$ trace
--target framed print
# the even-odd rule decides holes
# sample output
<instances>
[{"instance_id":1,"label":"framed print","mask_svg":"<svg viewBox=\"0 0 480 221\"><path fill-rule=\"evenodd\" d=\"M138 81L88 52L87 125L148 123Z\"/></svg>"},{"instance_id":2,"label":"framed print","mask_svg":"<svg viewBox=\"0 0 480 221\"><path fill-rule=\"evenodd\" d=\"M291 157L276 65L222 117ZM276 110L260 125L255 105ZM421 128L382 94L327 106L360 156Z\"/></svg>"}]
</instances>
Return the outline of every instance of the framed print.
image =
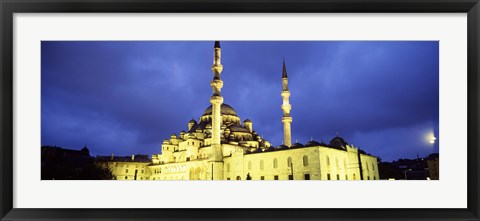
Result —
<instances>
[{"instance_id":1,"label":"framed print","mask_svg":"<svg viewBox=\"0 0 480 221\"><path fill-rule=\"evenodd\" d=\"M430 219L479 220L478 134L478 1L431 1L395 2L347 1L331 2L318 0L305 2L267 1L252 2L190 1L171 2L158 0L142 2L114 1L69 2L57 1L2 1L2 83L1 220L138 219L192 220L197 219L389 219L415 220Z\"/></svg>"}]
</instances>

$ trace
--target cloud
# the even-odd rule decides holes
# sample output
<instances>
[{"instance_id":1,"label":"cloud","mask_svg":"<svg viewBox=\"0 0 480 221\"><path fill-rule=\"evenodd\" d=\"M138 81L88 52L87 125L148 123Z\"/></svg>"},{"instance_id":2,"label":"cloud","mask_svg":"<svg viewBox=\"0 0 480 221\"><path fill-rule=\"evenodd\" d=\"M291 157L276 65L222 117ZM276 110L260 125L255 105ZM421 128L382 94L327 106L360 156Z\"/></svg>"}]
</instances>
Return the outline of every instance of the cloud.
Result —
<instances>
[{"instance_id":1,"label":"cloud","mask_svg":"<svg viewBox=\"0 0 480 221\"><path fill-rule=\"evenodd\" d=\"M292 104L292 137L305 144L312 137L329 141L337 132L347 140L358 143L370 152L390 159L409 155L413 152L403 146L412 146L410 141L401 137L413 138L416 134L407 132L421 127L426 121L438 128L438 42L314 42L300 41L276 42L272 41L252 42L228 42L222 42L222 55L224 87L222 91L226 103L234 107L242 119L251 118L255 130L275 145L280 145L282 141L281 81L282 61L286 60ZM105 154L128 155L132 153L158 154L163 139L186 128L187 121L192 118L197 119L209 105L213 46L213 42L65 42L43 41L42 46L42 144L61 145L78 149L85 144L91 145L94 153ZM387 150L377 143L391 143L392 139L397 143Z\"/></svg>"}]
</instances>

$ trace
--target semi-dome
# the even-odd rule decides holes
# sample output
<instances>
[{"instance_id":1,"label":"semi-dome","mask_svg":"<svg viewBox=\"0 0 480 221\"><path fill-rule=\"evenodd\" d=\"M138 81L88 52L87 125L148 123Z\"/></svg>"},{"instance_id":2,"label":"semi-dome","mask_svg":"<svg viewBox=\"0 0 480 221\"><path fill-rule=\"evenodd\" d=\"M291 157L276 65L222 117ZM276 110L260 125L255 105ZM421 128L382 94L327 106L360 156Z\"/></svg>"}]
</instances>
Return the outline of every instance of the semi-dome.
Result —
<instances>
[{"instance_id":1,"label":"semi-dome","mask_svg":"<svg viewBox=\"0 0 480 221\"><path fill-rule=\"evenodd\" d=\"M196 132L198 130L203 130L208 126L209 122L201 122L198 124L194 124L190 130L189 129L188 133ZM211 125L210 126L211 128Z\"/></svg>"},{"instance_id":2,"label":"semi-dome","mask_svg":"<svg viewBox=\"0 0 480 221\"><path fill-rule=\"evenodd\" d=\"M231 115L238 116L236 112L230 105L223 103L221 106L221 115ZM204 112L202 116L211 115L212 115L212 105L210 105Z\"/></svg>"},{"instance_id":3,"label":"semi-dome","mask_svg":"<svg viewBox=\"0 0 480 221\"><path fill-rule=\"evenodd\" d=\"M226 129L230 129L233 132L241 132L248 133L249 131L249 130L243 127L236 125L232 125Z\"/></svg>"},{"instance_id":4,"label":"semi-dome","mask_svg":"<svg viewBox=\"0 0 480 221\"><path fill-rule=\"evenodd\" d=\"M283 144L277 147L278 150L288 149L288 146L287 146Z\"/></svg>"}]
</instances>

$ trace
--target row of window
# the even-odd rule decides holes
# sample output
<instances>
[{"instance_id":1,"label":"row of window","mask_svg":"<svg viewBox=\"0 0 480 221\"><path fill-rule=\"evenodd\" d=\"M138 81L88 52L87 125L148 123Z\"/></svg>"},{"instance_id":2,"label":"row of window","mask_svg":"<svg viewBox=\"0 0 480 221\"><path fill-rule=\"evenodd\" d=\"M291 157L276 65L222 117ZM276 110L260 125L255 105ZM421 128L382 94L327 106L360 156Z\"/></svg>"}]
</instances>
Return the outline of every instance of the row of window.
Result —
<instances>
[{"instance_id":1,"label":"row of window","mask_svg":"<svg viewBox=\"0 0 480 221\"><path fill-rule=\"evenodd\" d=\"M303 166L308 166L308 156L304 155L306 156L303 156ZM292 158L290 157L288 157L287 162L287 167L291 167L293 166L292 162ZM278 168L278 162L277 158L274 158L273 161L273 168ZM263 170L264 168L264 160L260 160L260 169ZM252 168L252 164L250 160L248 163L248 170L251 170ZM227 163L227 172L230 172L230 165L231 164Z\"/></svg>"},{"instance_id":2,"label":"row of window","mask_svg":"<svg viewBox=\"0 0 480 221\"><path fill-rule=\"evenodd\" d=\"M330 160L329 156L326 156L326 161L328 166L330 166ZM339 166L339 161L337 157L335 157L335 161L337 169ZM373 162L371 162L371 167L374 172L375 170L375 163ZM366 167L366 170L369 171L369 164L367 163L365 163ZM345 170L347 167L347 163L345 159L344 161L344 166Z\"/></svg>"},{"instance_id":3,"label":"row of window","mask_svg":"<svg viewBox=\"0 0 480 221\"><path fill-rule=\"evenodd\" d=\"M331 175L329 174L327 174L327 180L331 180ZM340 180L340 176L338 173L336 176L336 180ZM356 177L356 175L354 172L353 176L353 180L354 180L358 179ZM345 175L345 180L348 180L348 175ZM370 176L368 176L367 175L366 180L370 180ZM372 180L374 180L377 178L374 176L373 175Z\"/></svg>"},{"instance_id":4,"label":"row of window","mask_svg":"<svg viewBox=\"0 0 480 221\"><path fill-rule=\"evenodd\" d=\"M168 177L162 177L154 178L156 177L151 177L151 180L186 180L184 176L179 177L181 176L172 177L174 176L170 176ZM146 177L145 179L147 179Z\"/></svg>"},{"instance_id":5,"label":"row of window","mask_svg":"<svg viewBox=\"0 0 480 221\"><path fill-rule=\"evenodd\" d=\"M304 180L310 180L310 174L304 174ZM327 173L327 180L331 180L332 178L330 173ZM293 175L288 175L288 179L290 180L294 180ZM356 174L354 172L353 174L353 180L356 180L357 178ZM340 174L336 174L336 180L340 180ZM278 175L274 175L274 180L278 180ZM260 176L260 180L264 180L265 178L265 176ZM349 179L347 173L345 176L345 180L347 180ZM366 176L366 180L370 180L370 176ZM373 175L372 180L374 180L377 178L374 176ZM238 176L237 176L237 180L242 179ZM143 174L144 173L144 169L140 172ZM151 180L155 180L154 176ZM143 180L143 177L140 177L141 180ZM127 168L126 173L128 173L128 169ZM127 176L125 176L125 179L127 179ZM230 178L227 178L227 180L230 180ZM183 177L182 178L183 180Z\"/></svg>"},{"instance_id":6,"label":"row of window","mask_svg":"<svg viewBox=\"0 0 480 221\"><path fill-rule=\"evenodd\" d=\"M304 180L310 180L310 174L304 174ZM294 179L293 175L288 175L288 180L294 180ZM278 175L274 175L274 180L279 180L279 176ZM327 174L327 180L331 180L331 174ZM336 176L336 180L340 180L340 176L338 173ZM260 176L260 180L265 180L265 176ZM353 174L353 180L356 180L356 174ZM236 180L241 180L240 176L238 176L237 175ZM345 180L348 180L348 175L345 175ZM370 180L370 176L367 176L367 180ZM374 175L373 178L374 181L376 179ZM227 178L227 180L230 180L230 178Z\"/></svg>"},{"instance_id":7,"label":"row of window","mask_svg":"<svg viewBox=\"0 0 480 221\"><path fill-rule=\"evenodd\" d=\"M310 174L304 174L304 180L310 180ZM279 176L278 175L274 175L273 178L273 180L279 180ZM288 180L294 180L293 175L288 175ZM265 176L259 176L260 180L265 180ZM241 178L242 177L238 176L237 175L236 180L241 180ZM228 176L227 179L227 180L231 180Z\"/></svg>"},{"instance_id":8,"label":"row of window","mask_svg":"<svg viewBox=\"0 0 480 221\"><path fill-rule=\"evenodd\" d=\"M302 160L303 164L304 167L308 166L308 156L304 155ZM287 167L293 167L292 158L290 157L288 157L287 162ZM278 168L278 162L277 158L274 158L273 161L273 168ZM263 170L264 168L264 161L262 160L260 160L260 169ZM250 160L248 163L248 170L251 170L252 168L252 164ZM326 157L327 161L327 165L330 166L330 160L328 156ZM227 163L227 172L230 172L230 164ZM344 165L345 171L347 168L347 163L345 159L344 161ZM338 158L336 158L336 165L338 169L339 167ZM375 171L374 161L373 163L372 161L372 170ZM366 170L369 171L369 168L368 163L364 163L366 164Z\"/></svg>"},{"instance_id":9,"label":"row of window","mask_svg":"<svg viewBox=\"0 0 480 221\"><path fill-rule=\"evenodd\" d=\"M125 172L128 173L129 171L127 168ZM144 170L141 170L142 175L144 172Z\"/></svg>"},{"instance_id":10,"label":"row of window","mask_svg":"<svg viewBox=\"0 0 480 221\"><path fill-rule=\"evenodd\" d=\"M114 163L114 167L117 167L122 164L117 163ZM122 166L128 168L129 168L129 164L127 163L126 163ZM139 167L138 163L136 166L135 164L135 168L138 168Z\"/></svg>"},{"instance_id":11,"label":"row of window","mask_svg":"<svg viewBox=\"0 0 480 221\"><path fill-rule=\"evenodd\" d=\"M372 170L375 171L375 165L372 161L371 165L372 163ZM368 163L365 163L366 167L366 170L369 171L369 167Z\"/></svg>"},{"instance_id":12,"label":"row of window","mask_svg":"<svg viewBox=\"0 0 480 221\"><path fill-rule=\"evenodd\" d=\"M327 174L327 180L331 180L331 174ZM336 176L336 180L340 180L340 176L338 173ZM353 180L357 179L356 178L356 174L353 174ZM345 175L345 180L348 180L348 175Z\"/></svg>"},{"instance_id":13,"label":"row of window","mask_svg":"<svg viewBox=\"0 0 480 221\"><path fill-rule=\"evenodd\" d=\"M310 174L304 174L304 180L310 180ZM273 180L279 180L279 176L278 175L274 175L273 178ZM288 180L294 180L294 179L293 175L288 175ZM331 174L327 174L327 180L331 180ZM336 180L340 180L340 176L338 173L336 176ZM260 180L265 180L265 176L259 176ZM241 180L241 177L237 175L236 180ZM353 174L353 180L356 180L356 174ZM345 175L345 180L348 180L348 175ZM144 180L144 177L139 177L139 180ZM366 180L370 180L370 175L369 177L368 175ZM375 180L376 179L374 175L371 180ZM125 176L125 180L128 180L128 176ZM228 176L227 180L231 180ZM155 177L153 177L152 180L155 180ZM119 178L118 176L117 179ZM183 177L182 178L183 180ZM145 179L146 181L146 178Z\"/></svg>"},{"instance_id":14,"label":"row of window","mask_svg":"<svg viewBox=\"0 0 480 221\"><path fill-rule=\"evenodd\" d=\"M145 177L139 177L139 180L144 180L144 178ZM124 179L127 180L128 180L128 176L125 176ZM121 177L117 176L117 180ZM146 178L145 178L146 181L148 179ZM133 177L133 179L134 179L134 178Z\"/></svg>"}]
</instances>

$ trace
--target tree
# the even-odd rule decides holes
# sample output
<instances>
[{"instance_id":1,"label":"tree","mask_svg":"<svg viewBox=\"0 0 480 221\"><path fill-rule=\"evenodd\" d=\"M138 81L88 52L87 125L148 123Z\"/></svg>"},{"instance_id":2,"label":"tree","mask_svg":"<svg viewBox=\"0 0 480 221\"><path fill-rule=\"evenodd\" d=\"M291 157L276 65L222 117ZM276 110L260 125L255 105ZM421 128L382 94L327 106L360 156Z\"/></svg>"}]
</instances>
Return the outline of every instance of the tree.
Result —
<instances>
[{"instance_id":1,"label":"tree","mask_svg":"<svg viewBox=\"0 0 480 221\"><path fill-rule=\"evenodd\" d=\"M82 169L77 179L82 180L113 180L116 178L115 177L112 173L112 172L109 168L101 166L97 164L92 161L92 162Z\"/></svg>"}]
</instances>

